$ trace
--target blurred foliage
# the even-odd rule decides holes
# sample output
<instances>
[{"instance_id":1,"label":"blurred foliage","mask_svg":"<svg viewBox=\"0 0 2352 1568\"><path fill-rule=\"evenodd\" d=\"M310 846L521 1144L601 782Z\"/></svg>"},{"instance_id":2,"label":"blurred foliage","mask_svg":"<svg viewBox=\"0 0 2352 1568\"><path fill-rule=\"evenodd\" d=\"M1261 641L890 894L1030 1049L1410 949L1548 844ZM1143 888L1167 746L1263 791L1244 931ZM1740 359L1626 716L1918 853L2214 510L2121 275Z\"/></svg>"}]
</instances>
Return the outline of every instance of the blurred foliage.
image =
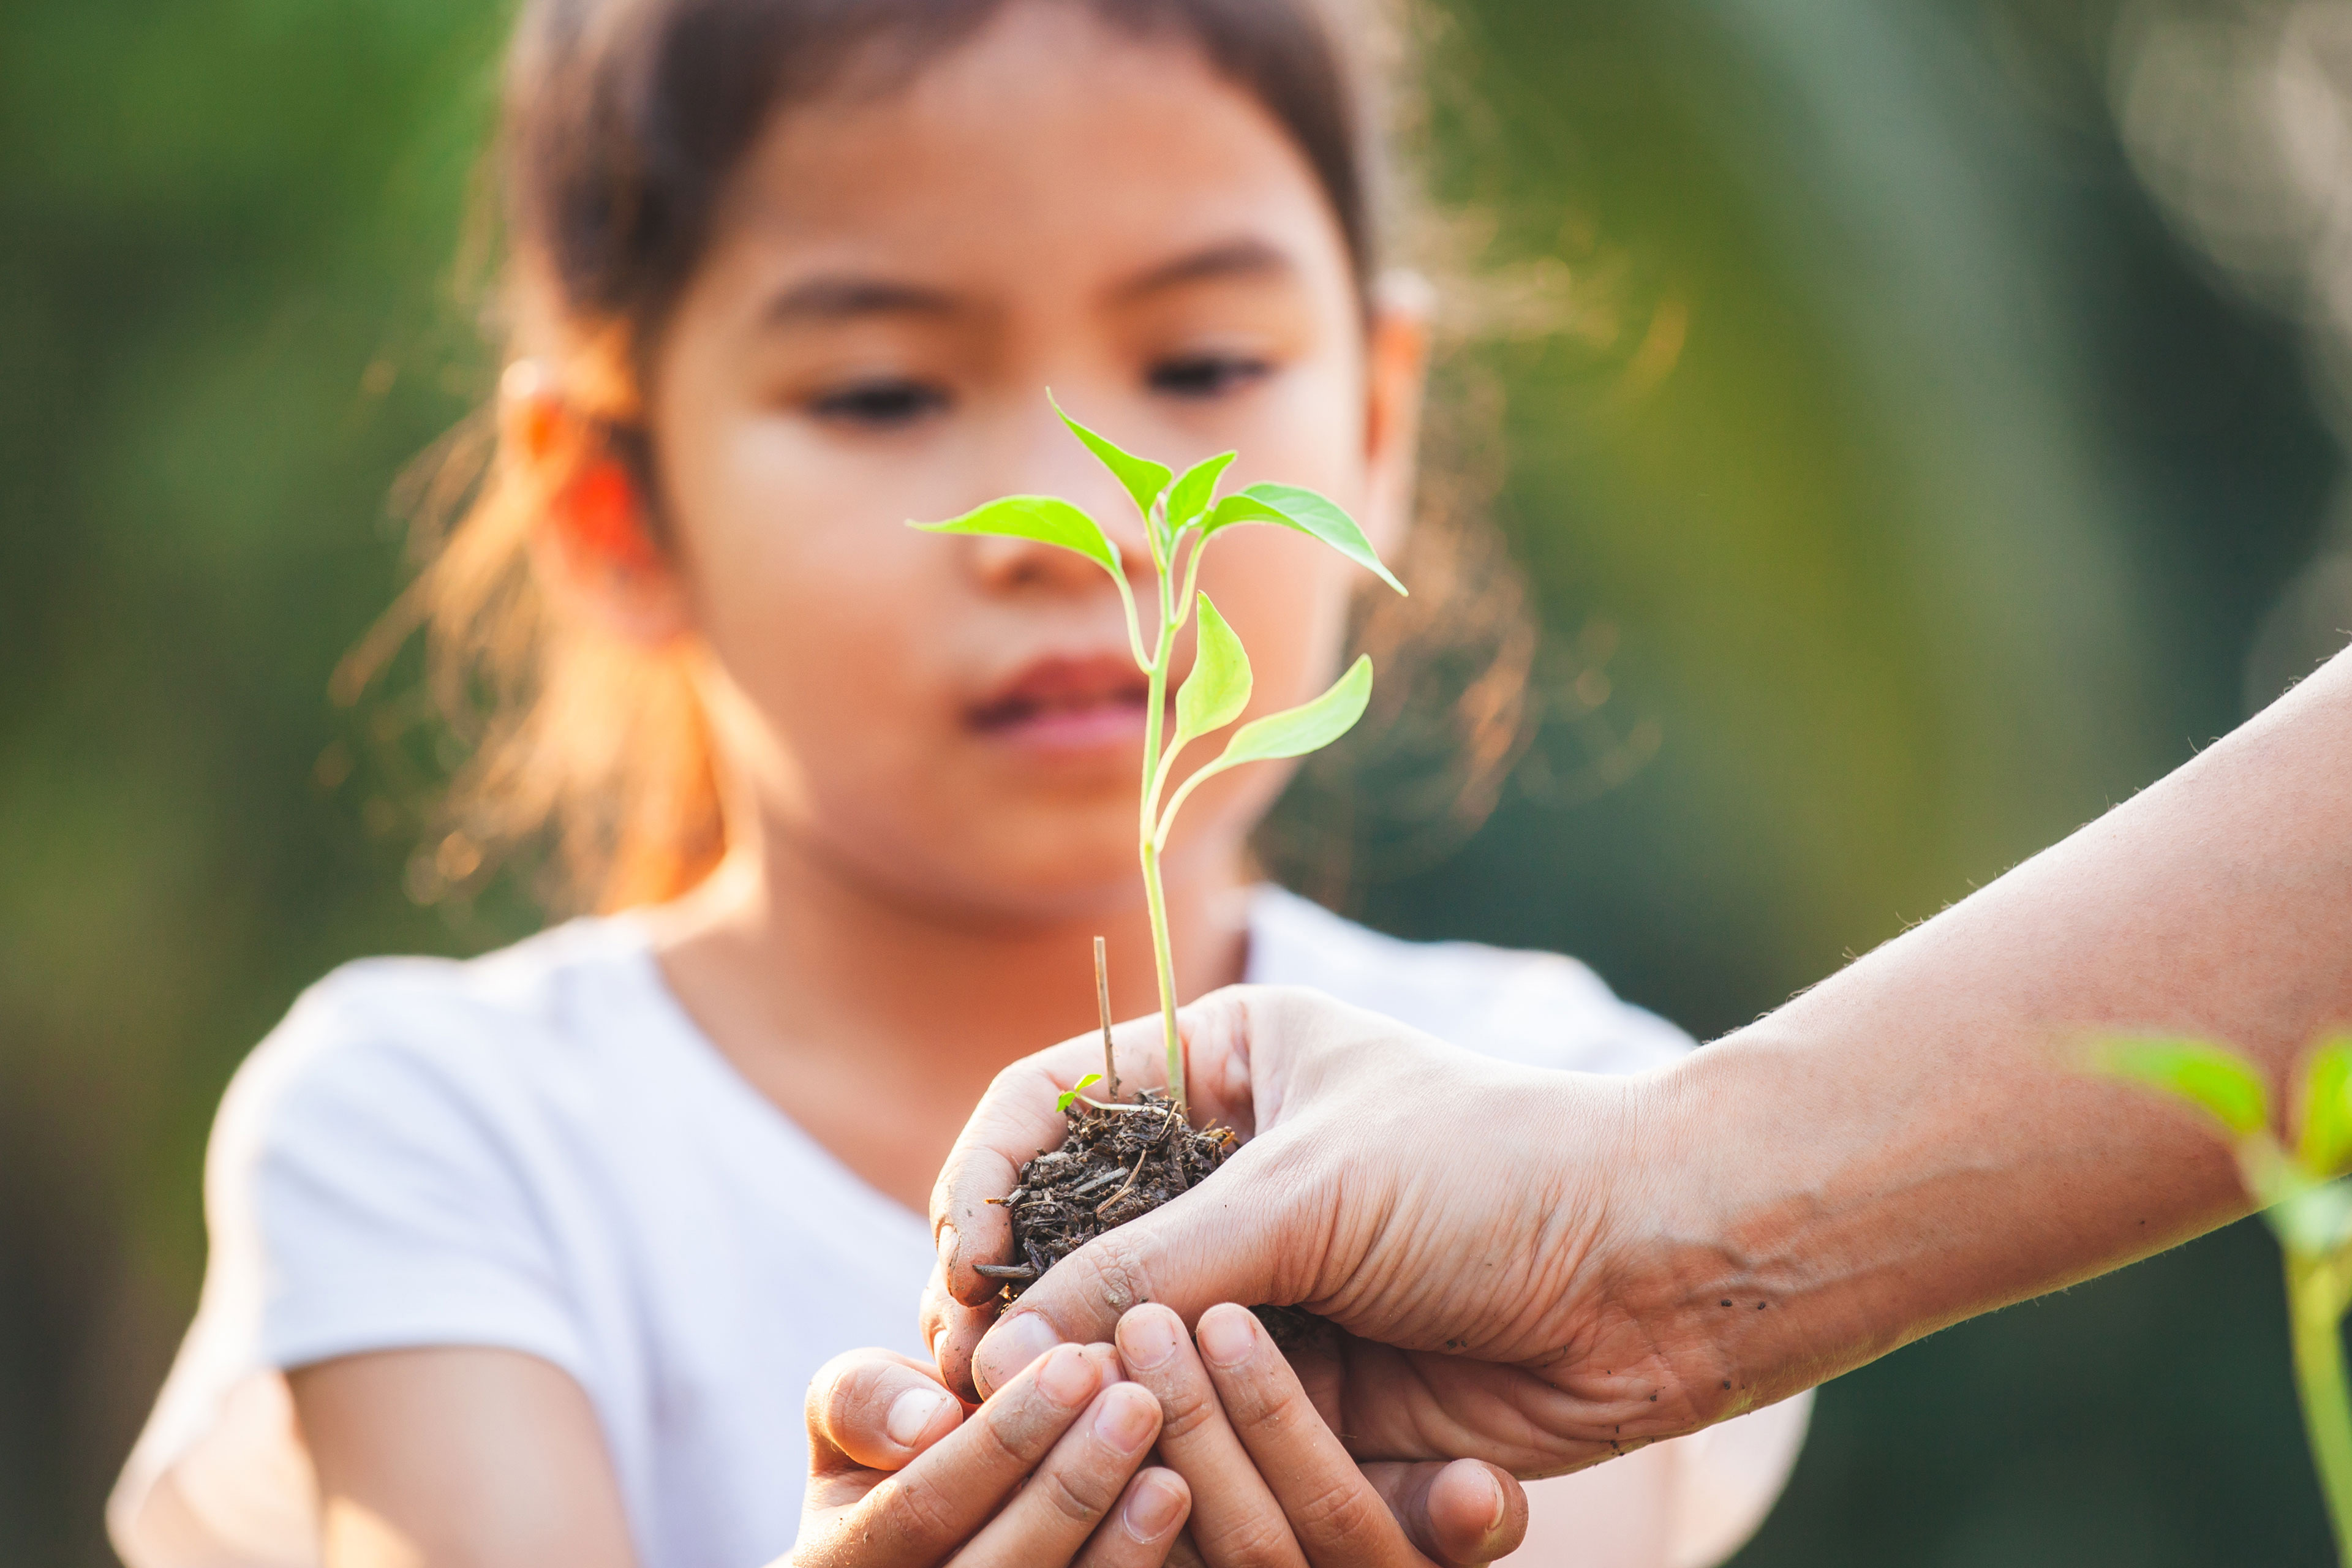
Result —
<instances>
[{"instance_id":1,"label":"blurred foliage","mask_svg":"<svg viewBox=\"0 0 2352 1568\"><path fill-rule=\"evenodd\" d=\"M2341 459L2309 401L2291 331L2231 302L2169 235L2116 147L2102 0L1455 0L1436 36L1433 171L1441 194L1491 218L1488 262L1559 261L1615 331L1494 343L1475 365L1507 395L1500 513L1552 630L1547 731L1484 829L1440 857L1360 856L1349 900L1389 929L1560 947L1702 1035L1748 1018L2137 788L2241 718L2240 670L2256 624L2313 548ZM520 909L415 904L404 891L424 784L445 760L397 696L346 711L327 701L328 672L399 589L403 552L385 501L402 468L471 410L490 384L459 264L502 17L443 0L303 7L278 0L20 0L0 22L0 1563L100 1563L99 1505L189 1314L202 1265L199 1152L220 1086L301 985L343 958L383 950L477 951L528 928ZM1831 1387L1792 1491L1743 1563L2266 1564L2323 1561L2326 1537L2293 1409L2273 1259L2242 1226L2105 1281L1936 1337Z\"/></svg>"}]
</instances>

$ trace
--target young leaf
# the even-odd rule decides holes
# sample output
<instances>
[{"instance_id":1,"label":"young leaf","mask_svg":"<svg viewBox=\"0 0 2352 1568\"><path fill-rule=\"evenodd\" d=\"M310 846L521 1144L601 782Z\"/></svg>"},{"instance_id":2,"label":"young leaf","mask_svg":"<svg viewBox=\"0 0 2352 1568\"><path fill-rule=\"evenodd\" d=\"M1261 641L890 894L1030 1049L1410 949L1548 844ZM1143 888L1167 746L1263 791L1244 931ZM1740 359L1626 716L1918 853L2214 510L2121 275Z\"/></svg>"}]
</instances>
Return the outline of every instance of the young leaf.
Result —
<instances>
[{"instance_id":1,"label":"young leaf","mask_svg":"<svg viewBox=\"0 0 2352 1568\"><path fill-rule=\"evenodd\" d=\"M2253 1068L2234 1054L2202 1042L2184 1039L2124 1039L2107 1043L2096 1057L2097 1066L2109 1075L2150 1086L2194 1104L2233 1134L2242 1137L2265 1131L2270 1120L2266 1082Z\"/></svg>"},{"instance_id":2,"label":"young leaf","mask_svg":"<svg viewBox=\"0 0 2352 1568\"><path fill-rule=\"evenodd\" d=\"M1235 451L1227 451L1196 464L1177 479L1170 491L1166 517L1171 534L1198 520L1210 506L1216 484L1227 467L1238 458Z\"/></svg>"},{"instance_id":3,"label":"young leaf","mask_svg":"<svg viewBox=\"0 0 2352 1568\"><path fill-rule=\"evenodd\" d=\"M2310 1058L2305 1069L2298 1160L2312 1175L2325 1177L2338 1174L2352 1160L2352 1036L2338 1036L2323 1042Z\"/></svg>"},{"instance_id":4,"label":"young leaf","mask_svg":"<svg viewBox=\"0 0 2352 1568\"><path fill-rule=\"evenodd\" d=\"M1207 734L1233 721L1246 707L1253 687L1253 674L1244 647L1204 593L1198 595L1198 647L1193 668L1179 692L1176 704L1178 726L1171 752L1192 739Z\"/></svg>"},{"instance_id":5,"label":"young leaf","mask_svg":"<svg viewBox=\"0 0 2352 1568\"><path fill-rule=\"evenodd\" d=\"M1101 1080L1102 1075L1091 1073L1084 1077L1069 1089L1063 1092L1058 1098L1056 1103L1057 1112L1066 1114L1071 1107L1089 1087Z\"/></svg>"},{"instance_id":6,"label":"young leaf","mask_svg":"<svg viewBox=\"0 0 2352 1568\"><path fill-rule=\"evenodd\" d=\"M1262 483L1219 500L1203 528L1203 538L1223 527L1247 522L1266 522L1289 527L1320 540L1373 573L1401 595L1408 592L1381 562L1360 529L1337 504L1317 492L1295 486Z\"/></svg>"},{"instance_id":7,"label":"young leaf","mask_svg":"<svg viewBox=\"0 0 2352 1568\"><path fill-rule=\"evenodd\" d=\"M1213 767L1221 770L1250 762L1301 756L1329 744L1351 729L1367 708L1372 686L1372 666L1369 656L1360 656L1351 668L1322 695L1301 706L1253 721L1238 730Z\"/></svg>"},{"instance_id":8,"label":"young leaf","mask_svg":"<svg viewBox=\"0 0 2352 1568\"><path fill-rule=\"evenodd\" d=\"M910 522L908 526L930 532L1024 538L1069 549L1093 560L1118 579L1124 576L1118 547L1087 513L1069 502L1054 497L1021 495L999 499L956 518L937 523Z\"/></svg>"},{"instance_id":9,"label":"young leaf","mask_svg":"<svg viewBox=\"0 0 2352 1568\"><path fill-rule=\"evenodd\" d=\"M1135 456L1072 418L1054 402L1053 406L1067 428L1084 443L1124 487L1144 517L1149 518L1155 502L1170 482L1173 472L1165 465Z\"/></svg>"}]
</instances>

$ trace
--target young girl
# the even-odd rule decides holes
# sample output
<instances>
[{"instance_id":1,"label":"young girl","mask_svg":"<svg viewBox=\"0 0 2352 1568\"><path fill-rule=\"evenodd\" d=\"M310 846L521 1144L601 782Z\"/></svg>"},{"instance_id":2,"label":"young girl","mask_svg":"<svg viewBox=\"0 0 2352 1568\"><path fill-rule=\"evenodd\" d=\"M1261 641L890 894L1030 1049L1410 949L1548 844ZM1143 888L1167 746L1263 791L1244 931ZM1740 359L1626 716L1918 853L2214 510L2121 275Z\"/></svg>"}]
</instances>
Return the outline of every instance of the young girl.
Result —
<instances>
[{"instance_id":1,"label":"young girl","mask_svg":"<svg viewBox=\"0 0 2352 1568\"><path fill-rule=\"evenodd\" d=\"M1172 1548L1216 1562L1410 1560L1397 1526L1352 1544L1319 1531L1317 1500L1363 1496L1332 1439L1209 1463L1101 1350L1055 1352L970 1416L927 1376L914 1317L933 1253L921 1210L942 1155L996 1068L1092 1019L1091 938L1108 935L1119 1012L1155 1005L1133 832L1143 700L1116 593L1091 563L1041 546L908 531L1009 491L1070 497L1147 558L1132 507L1055 419L1043 391L1127 447L1177 464L1237 447L1228 487L1276 479L1336 497L1403 570L1425 331L1412 295L1380 269L1376 94L1359 54L1372 16L1316 0L530 0L511 52L502 144L512 355L488 480L419 586L457 676L496 707L443 861L550 825L603 913L470 963L388 959L349 965L314 987L243 1068L221 1108L207 1166L212 1257L198 1317L110 1507L114 1540L131 1564L625 1563L750 1568L793 1547L825 1562L1156 1563ZM1245 843L1284 778L1259 766L1202 788L1164 863L1182 994L1244 979L1315 985L1490 1054L1566 1068L1632 1073L1688 1046L1565 958L1385 940L1255 879ZM1802 1426L1795 1403L1532 1490L1531 1557L1591 1564L1713 1563L1744 1539L1780 1486ZM1359 575L1311 540L1256 528L1220 543L1202 582L1252 653L1257 713L1303 701L1336 673ZM1428 1550L1471 1557L1432 1513L1505 1491L1425 1478L1380 1482Z\"/></svg>"}]
</instances>

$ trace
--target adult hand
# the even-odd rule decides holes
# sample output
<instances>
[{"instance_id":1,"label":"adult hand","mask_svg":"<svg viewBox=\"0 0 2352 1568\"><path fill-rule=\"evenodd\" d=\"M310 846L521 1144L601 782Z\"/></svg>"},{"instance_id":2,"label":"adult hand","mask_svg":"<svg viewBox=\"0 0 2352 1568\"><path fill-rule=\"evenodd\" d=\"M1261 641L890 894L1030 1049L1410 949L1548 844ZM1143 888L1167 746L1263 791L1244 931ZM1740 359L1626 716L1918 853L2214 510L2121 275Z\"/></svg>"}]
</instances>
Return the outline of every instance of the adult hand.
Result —
<instances>
[{"instance_id":1,"label":"adult hand","mask_svg":"<svg viewBox=\"0 0 2352 1568\"><path fill-rule=\"evenodd\" d=\"M1055 1097L1101 1061L1097 1039L1076 1040L1014 1064L993 1083L945 1166L931 1205L940 1259L926 1300L925 1332L950 1383L985 1391L1057 1342L1102 1341L1138 1303L1160 1302L1189 1321L1219 1301L1300 1305L1344 1331L1298 1360L1315 1404L1360 1459L1399 1461L1475 1455L1526 1477L1559 1473L1791 1393L1800 1384L1761 1389L1729 1368L1721 1344L1704 1332L1662 1341L1654 1325L1678 1314L1649 1311L1627 1291L1657 1288L1616 1267L1632 1228L1613 1225L1644 1082L1512 1068L1309 992L1244 987L1219 993L1182 1012L1195 1120L1226 1121L1248 1140L1211 1182L1085 1246L1032 1286L999 1324L977 1266L1009 1256L1009 1222L999 1205L1024 1159L1061 1137ZM1127 1034L1122 1077L1150 1083L1149 1019ZM1738 1304L1752 1312L1762 1298L1749 1281Z\"/></svg>"},{"instance_id":2,"label":"adult hand","mask_svg":"<svg viewBox=\"0 0 2352 1568\"><path fill-rule=\"evenodd\" d=\"M1307 1389L1360 1458L1479 1455L1528 1476L1568 1468L1791 1394L1960 1319L2091 1277L2223 1224L2250 1207L2227 1147L2191 1114L2079 1071L2064 1042L2124 1032L2228 1040L2284 1082L2315 1037L2352 1017L2351 652L2168 779L1748 1027L1661 1072L1625 1081L1517 1072L1312 995L1235 990L1185 1010L1194 1108L1252 1136L1223 1170L1163 1208L1094 1240L1034 1283L998 1326L974 1265L1004 1256L1007 1222L983 1201L1010 1190L1018 1161L1061 1137L1051 1102L1097 1059L1091 1039L1053 1048L1000 1074L944 1171L932 1205L940 1259L927 1310L934 1353L950 1381L992 1386L1053 1340L1097 1341L1134 1304L1162 1301L1188 1319L1217 1301L1300 1303L1354 1334L1306 1374ZM1148 1083L1149 1024L1129 1034L1130 1077Z\"/></svg>"}]
</instances>

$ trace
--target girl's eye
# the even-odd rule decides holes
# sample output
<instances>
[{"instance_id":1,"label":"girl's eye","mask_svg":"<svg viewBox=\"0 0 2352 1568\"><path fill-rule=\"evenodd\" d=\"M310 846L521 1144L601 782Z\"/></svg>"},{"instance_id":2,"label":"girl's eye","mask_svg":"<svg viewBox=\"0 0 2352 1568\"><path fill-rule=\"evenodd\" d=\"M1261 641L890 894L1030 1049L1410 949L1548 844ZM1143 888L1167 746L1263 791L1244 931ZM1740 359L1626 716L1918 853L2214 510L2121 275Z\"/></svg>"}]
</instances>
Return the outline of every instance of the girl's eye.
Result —
<instances>
[{"instance_id":1,"label":"girl's eye","mask_svg":"<svg viewBox=\"0 0 2352 1568\"><path fill-rule=\"evenodd\" d=\"M1247 356L1203 353L1175 357L1155 364L1148 374L1148 384L1153 392L1186 398L1209 398L1224 395L1268 374L1272 367L1265 361Z\"/></svg>"},{"instance_id":2,"label":"girl's eye","mask_svg":"<svg viewBox=\"0 0 2352 1568\"><path fill-rule=\"evenodd\" d=\"M913 380L885 378L852 384L817 395L809 404L810 412L819 419L878 428L898 427L944 409L949 401L946 392L939 387Z\"/></svg>"}]
</instances>

